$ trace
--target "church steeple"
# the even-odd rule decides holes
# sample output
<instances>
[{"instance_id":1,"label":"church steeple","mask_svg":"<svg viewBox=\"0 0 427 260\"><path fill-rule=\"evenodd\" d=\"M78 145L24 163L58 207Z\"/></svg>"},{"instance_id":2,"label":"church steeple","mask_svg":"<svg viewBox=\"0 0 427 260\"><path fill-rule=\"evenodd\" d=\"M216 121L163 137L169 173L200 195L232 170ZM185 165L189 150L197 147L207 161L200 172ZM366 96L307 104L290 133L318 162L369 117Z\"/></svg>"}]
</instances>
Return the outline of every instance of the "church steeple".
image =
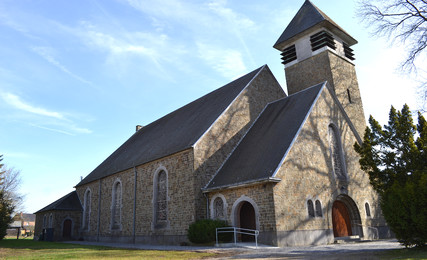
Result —
<instances>
[{"instance_id":1,"label":"church steeple","mask_svg":"<svg viewBox=\"0 0 427 260\"><path fill-rule=\"evenodd\" d=\"M354 65L353 61L355 60L353 51L350 47L358 42L309 0L306 0L302 6L281 35L273 47L280 50L285 70L288 94L292 94L324 81L328 81L329 85L333 90L355 126L360 135L362 135L365 127L365 122L363 108Z\"/></svg>"}]
</instances>

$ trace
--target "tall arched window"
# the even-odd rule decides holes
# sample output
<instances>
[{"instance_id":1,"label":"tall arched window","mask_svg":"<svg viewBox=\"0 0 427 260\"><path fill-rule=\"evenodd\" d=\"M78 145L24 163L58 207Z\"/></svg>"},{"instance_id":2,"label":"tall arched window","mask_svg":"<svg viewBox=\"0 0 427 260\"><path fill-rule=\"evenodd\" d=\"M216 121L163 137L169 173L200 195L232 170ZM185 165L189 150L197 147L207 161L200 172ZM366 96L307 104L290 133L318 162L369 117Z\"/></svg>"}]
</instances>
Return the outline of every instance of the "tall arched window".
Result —
<instances>
[{"instance_id":1,"label":"tall arched window","mask_svg":"<svg viewBox=\"0 0 427 260\"><path fill-rule=\"evenodd\" d=\"M307 202L307 206L308 216L311 217L315 217L315 215L313 201L309 199Z\"/></svg>"},{"instance_id":2,"label":"tall arched window","mask_svg":"<svg viewBox=\"0 0 427 260\"><path fill-rule=\"evenodd\" d=\"M345 166L344 162L344 158L342 150L342 145L340 140L340 136L337 129L336 128L333 124L330 124L328 130L329 140L329 144L330 146L332 163L334 172L336 177L340 179L346 180Z\"/></svg>"},{"instance_id":3,"label":"tall arched window","mask_svg":"<svg viewBox=\"0 0 427 260\"><path fill-rule=\"evenodd\" d=\"M121 218L122 198L122 186L120 181L116 181L113 185L112 194L111 216L111 229L120 229L121 227Z\"/></svg>"},{"instance_id":4,"label":"tall arched window","mask_svg":"<svg viewBox=\"0 0 427 260\"><path fill-rule=\"evenodd\" d=\"M49 228L52 228L53 224L53 217L52 212L49 216L49 220L48 225Z\"/></svg>"},{"instance_id":5,"label":"tall arched window","mask_svg":"<svg viewBox=\"0 0 427 260\"><path fill-rule=\"evenodd\" d=\"M316 200L315 203L315 209L316 217L321 217L323 216L322 212L322 208L321 203L319 200Z\"/></svg>"},{"instance_id":6,"label":"tall arched window","mask_svg":"<svg viewBox=\"0 0 427 260\"><path fill-rule=\"evenodd\" d=\"M167 174L165 170L160 170L155 177L154 188L154 216L155 228L163 228L167 226L168 216L168 207L167 203L168 197L168 189Z\"/></svg>"},{"instance_id":7,"label":"tall arched window","mask_svg":"<svg viewBox=\"0 0 427 260\"><path fill-rule=\"evenodd\" d=\"M214 217L214 219L223 219L225 218L224 209L224 202L222 198L220 197L216 197L213 203Z\"/></svg>"},{"instance_id":8,"label":"tall arched window","mask_svg":"<svg viewBox=\"0 0 427 260\"><path fill-rule=\"evenodd\" d=\"M43 228L46 228L47 226L47 217L45 214L43 217Z\"/></svg>"},{"instance_id":9,"label":"tall arched window","mask_svg":"<svg viewBox=\"0 0 427 260\"><path fill-rule=\"evenodd\" d=\"M82 229L85 230L89 230L90 217L91 205L91 193L90 189L87 189L84 195L84 199L83 216L82 221L83 221L82 225Z\"/></svg>"}]
</instances>

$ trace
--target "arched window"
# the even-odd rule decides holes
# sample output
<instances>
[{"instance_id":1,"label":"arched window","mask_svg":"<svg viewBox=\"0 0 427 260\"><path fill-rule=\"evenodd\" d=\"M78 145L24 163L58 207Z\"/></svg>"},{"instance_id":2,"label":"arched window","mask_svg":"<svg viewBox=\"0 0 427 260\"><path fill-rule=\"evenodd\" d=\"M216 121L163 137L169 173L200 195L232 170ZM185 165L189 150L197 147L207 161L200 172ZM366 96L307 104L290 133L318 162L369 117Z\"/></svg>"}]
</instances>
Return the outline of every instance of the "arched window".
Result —
<instances>
[{"instance_id":1,"label":"arched window","mask_svg":"<svg viewBox=\"0 0 427 260\"><path fill-rule=\"evenodd\" d=\"M45 214L43 217L43 228L46 228L47 226L47 217Z\"/></svg>"},{"instance_id":2,"label":"arched window","mask_svg":"<svg viewBox=\"0 0 427 260\"><path fill-rule=\"evenodd\" d=\"M369 217L371 217L370 206L368 202L366 202L365 205L366 216Z\"/></svg>"},{"instance_id":3,"label":"arched window","mask_svg":"<svg viewBox=\"0 0 427 260\"><path fill-rule=\"evenodd\" d=\"M52 221L53 223L53 217L52 212L49 216L49 220L48 225L49 228L52 228L53 224Z\"/></svg>"},{"instance_id":4,"label":"arched window","mask_svg":"<svg viewBox=\"0 0 427 260\"><path fill-rule=\"evenodd\" d=\"M318 200L316 200L315 203L315 209L316 217L323 217L322 210L321 202Z\"/></svg>"},{"instance_id":5,"label":"arched window","mask_svg":"<svg viewBox=\"0 0 427 260\"><path fill-rule=\"evenodd\" d=\"M342 147L340 139L340 136L337 129L336 128L333 124L330 124L328 130L329 140L329 144L330 146L332 163L334 172L336 177L340 179L346 180L346 176L343 156Z\"/></svg>"},{"instance_id":6,"label":"arched window","mask_svg":"<svg viewBox=\"0 0 427 260\"><path fill-rule=\"evenodd\" d=\"M222 198L220 197L216 197L213 203L214 217L214 219L223 219L225 218L224 209L224 202Z\"/></svg>"},{"instance_id":7,"label":"arched window","mask_svg":"<svg viewBox=\"0 0 427 260\"><path fill-rule=\"evenodd\" d=\"M155 177L154 188L154 216L155 228L164 228L167 226L168 216L168 207L167 203L168 195L168 191L167 174L165 170L160 170Z\"/></svg>"},{"instance_id":8,"label":"arched window","mask_svg":"<svg viewBox=\"0 0 427 260\"><path fill-rule=\"evenodd\" d=\"M87 189L84 195L84 202L83 213L83 217L82 222L83 220L82 229L85 230L89 230L90 217L91 205L91 193L90 189Z\"/></svg>"},{"instance_id":9,"label":"arched window","mask_svg":"<svg viewBox=\"0 0 427 260\"><path fill-rule=\"evenodd\" d=\"M112 194L111 216L111 229L120 229L121 227L121 217L122 197L122 186L120 181L116 181L113 185Z\"/></svg>"},{"instance_id":10,"label":"arched window","mask_svg":"<svg viewBox=\"0 0 427 260\"><path fill-rule=\"evenodd\" d=\"M308 216L311 217L315 217L314 207L313 202L312 200L308 200L307 203Z\"/></svg>"}]
</instances>

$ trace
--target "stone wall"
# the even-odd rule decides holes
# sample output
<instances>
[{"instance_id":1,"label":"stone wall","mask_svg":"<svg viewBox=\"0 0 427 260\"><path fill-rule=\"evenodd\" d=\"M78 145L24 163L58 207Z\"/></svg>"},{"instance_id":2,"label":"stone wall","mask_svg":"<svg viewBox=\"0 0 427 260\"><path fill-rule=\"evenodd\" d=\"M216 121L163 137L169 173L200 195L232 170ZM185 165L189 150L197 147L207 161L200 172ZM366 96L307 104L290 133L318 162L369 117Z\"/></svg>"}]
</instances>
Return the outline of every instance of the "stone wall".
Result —
<instances>
[{"instance_id":1,"label":"stone wall","mask_svg":"<svg viewBox=\"0 0 427 260\"><path fill-rule=\"evenodd\" d=\"M90 230L82 232L85 240L93 240L117 242L162 243L169 243L176 244L187 240L186 234L189 224L195 220L195 213L193 187L193 153L192 148L184 151L109 176L97 181L76 188L83 205L84 201L84 192L89 187L92 192L92 204ZM153 196L154 176L159 170L163 170L167 173L168 201L168 225L163 228L158 229L154 227L153 222L154 213ZM121 226L114 230L111 223L112 217L111 213L113 184L118 181L121 183ZM99 187L101 187L100 211L98 208ZM98 232L98 217L100 219ZM136 198L135 195L135 183L136 185Z\"/></svg>"},{"instance_id":2,"label":"stone wall","mask_svg":"<svg viewBox=\"0 0 427 260\"><path fill-rule=\"evenodd\" d=\"M354 150L353 145L356 141L354 134L337 106L333 101L329 91L325 89L318 100L286 158L276 177L283 179L274 188L275 214L277 225L278 245L283 246L289 246L307 244L321 244L333 242L333 232L331 212L333 202L339 198L351 198L355 203L361 223L354 223L353 231L366 239L373 237L362 230L368 229L373 230L380 228L385 225L378 206L378 197L370 185L368 175L361 170L358 162L359 158ZM333 172L328 133L328 127L331 123L335 125L341 134L341 140L348 178L347 182L338 181ZM307 202L310 198L313 202L320 200L322 207L322 217L308 217ZM371 205L372 218L367 218L364 205L367 201Z\"/></svg>"},{"instance_id":3,"label":"stone wall","mask_svg":"<svg viewBox=\"0 0 427 260\"><path fill-rule=\"evenodd\" d=\"M194 149L195 167L195 186L194 188L196 196L197 219L206 218L206 201L202 194L201 190L209 181L214 175L225 160L267 104L271 102L285 97L286 95L281 87L268 68L264 68L249 85L242 92L231 105L218 119L208 131L196 144Z\"/></svg>"},{"instance_id":4,"label":"stone wall","mask_svg":"<svg viewBox=\"0 0 427 260\"><path fill-rule=\"evenodd\" d=\"M340 102L353 122L359 134L363 136L366 125L361 97L356 74L355 65L329 50L320 53L286 68L285 70L288 93L292 94L319 83L327 81L336 94Z\"/></svg>"}]
</instances>

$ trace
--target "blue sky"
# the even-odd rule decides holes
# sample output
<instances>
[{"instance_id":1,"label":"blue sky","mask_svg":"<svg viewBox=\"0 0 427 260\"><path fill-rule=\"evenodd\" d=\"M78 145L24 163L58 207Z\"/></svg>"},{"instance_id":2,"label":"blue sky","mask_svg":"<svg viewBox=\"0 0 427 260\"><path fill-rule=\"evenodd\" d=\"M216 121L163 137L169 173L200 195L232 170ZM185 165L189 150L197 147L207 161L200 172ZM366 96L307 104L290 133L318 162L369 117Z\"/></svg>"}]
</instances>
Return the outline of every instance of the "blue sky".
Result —
<instances>
[{"instance_id":1,"label":"blue sky","mask_svg":"<svg viewBox=\"0 0 427 260\"><path fill-rule=\"evenodd\" d=\"M222 0L214 1L165 0L159 1L131 0L1 0L0 5L0 152L4 163L21 171L23 193L27 194L25 203L26 211L34 212L73 190L81 176L86 176L133 133L137 124L145 125L195 99L265 64L269 66L282 86L286 89L280 52L271 48L304 1L228 1ZM400 109L405 102L416 109L415 88L418 78L407 78L396 69L404 56L404 47L383 39L371 38L369 32L355 15L356 3L352 1L313 0L317 6L360 42L354 48L356 68L366 115L373 114L382 124L386 122L391 104Z\"/></svg>"}]
</instances>

